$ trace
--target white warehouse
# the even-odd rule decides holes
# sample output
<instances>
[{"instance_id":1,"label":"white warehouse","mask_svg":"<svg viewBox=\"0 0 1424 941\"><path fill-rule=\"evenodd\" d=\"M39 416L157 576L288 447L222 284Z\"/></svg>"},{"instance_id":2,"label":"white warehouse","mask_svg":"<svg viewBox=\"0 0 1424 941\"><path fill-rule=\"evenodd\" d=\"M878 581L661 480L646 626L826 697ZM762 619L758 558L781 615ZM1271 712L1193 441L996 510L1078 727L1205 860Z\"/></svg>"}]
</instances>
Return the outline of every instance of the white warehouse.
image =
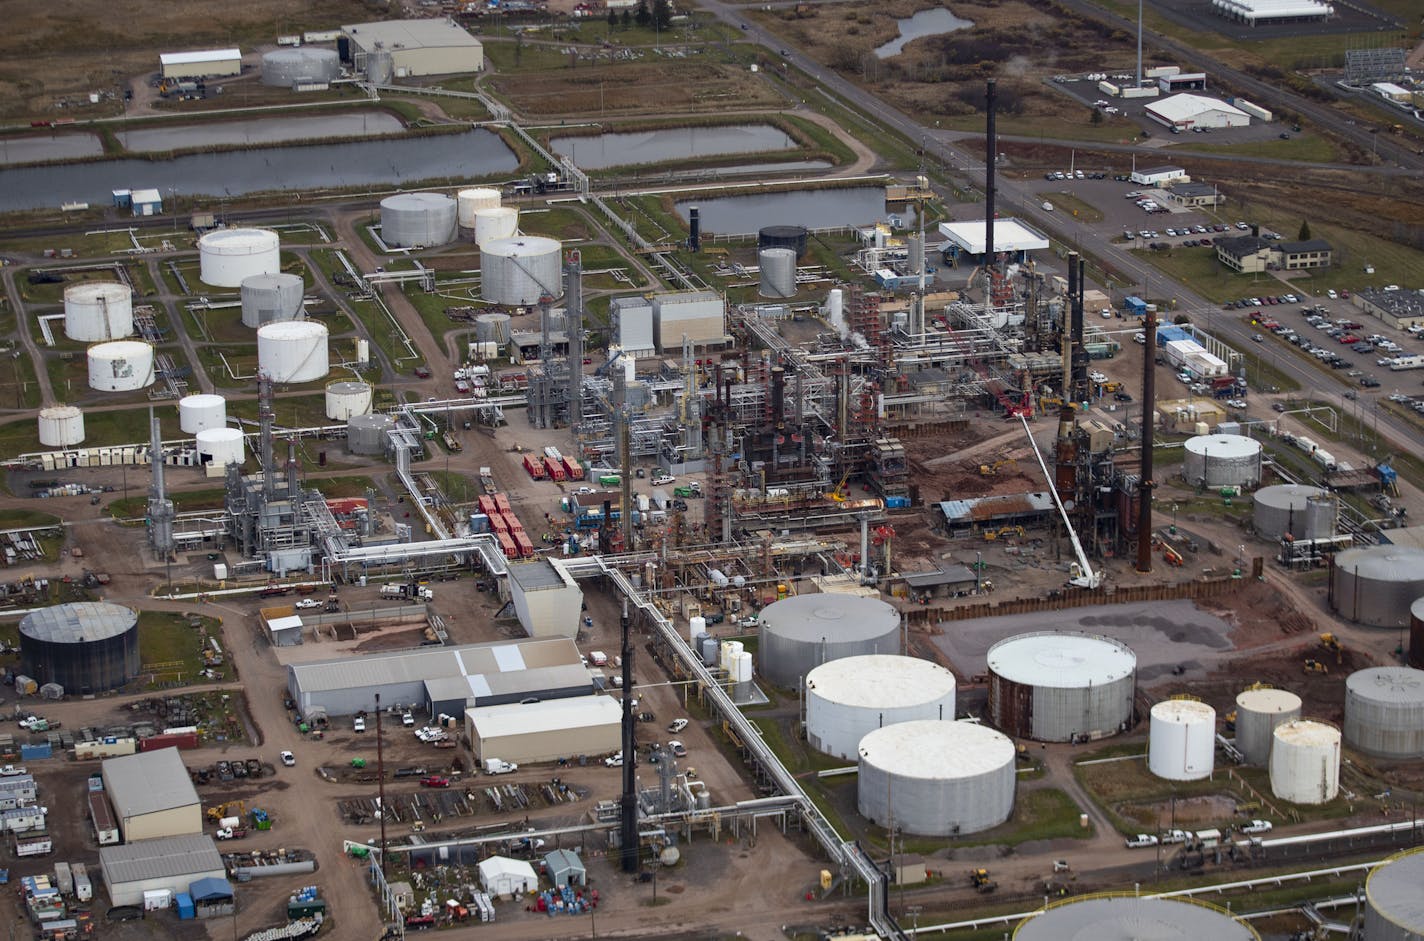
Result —
<instances>
[{"instance_id":1,"label":"white warehouse","mask_svg":"<svg viewBox=\"0 0 1424 941\"><path fill-rule=\"evenodd\" d=\"M1173 131L1189 130L1196 127L1215 128L1246 127L1250 124L1251 116L1244 111L1219 99L1193 94L1179 94L1145 105L1146 115Z\"/></svg>"},{"instance_id":2,"label":"white warehouse","mask_svg":"<svg viewBox=\"0 0 1424 941\"><path fill-rule=\"evenodd\" d=\"M112 904L116 906L142 905L147 892L162 892L172 895L188 891L190 884L204 878L225 879L226 873L222 859L211 837L197 834L186 836L145 840L118 846L104 846L99 849L100 865Z\"/></svg>"},{"instance_id":3,"label":"white warehouse","mask_svg":"<svg viewBox=\"0 0 1424 941\"><path fill-rule=\"evenodd\" d=\"M161 75L165 79L187 79L238 76L241 72L241 51L235 48L160 54Z\"/></svg>"},{"instance_id":4,"label":"white warehouse","mask_svg":"<svg viewBox=\"0 0 1424 941\"><path fill-rule=\"evenodd\" d=\"M478 39L449 19L426 19L379 21L341 26L342 36L349 42L353 65L359 72L367 69L367 59L376 49L388 54L394 77L406 77L477 72L483 68L483 46Z\"/></svg>"},{"instance_id":5,"label":"white warehouse","mask_svg":"<svg viewBox=\"0 0 1424 941\"><path fill-rule=\"evenodd\" d=\"M723 344L726 340L725 301L721 295L710 291L655 294L652 300L655 338L659 351L680 350L685 337L698 347Z\"/></svg>"},{"instance_id":6,"label":"white warehouse","mask_svg":"<svg viewBox=\"0 0 1424 941\"><path fill-rule=\"evenodd\" d=\"M576 755L596 755L614 752L620 748L622 708L619 701L609 696L597 696L472 708L465 711L466 726L470 748L478 760L493 758L520 763L550 761Z\"/></svg>"}]
</instances>

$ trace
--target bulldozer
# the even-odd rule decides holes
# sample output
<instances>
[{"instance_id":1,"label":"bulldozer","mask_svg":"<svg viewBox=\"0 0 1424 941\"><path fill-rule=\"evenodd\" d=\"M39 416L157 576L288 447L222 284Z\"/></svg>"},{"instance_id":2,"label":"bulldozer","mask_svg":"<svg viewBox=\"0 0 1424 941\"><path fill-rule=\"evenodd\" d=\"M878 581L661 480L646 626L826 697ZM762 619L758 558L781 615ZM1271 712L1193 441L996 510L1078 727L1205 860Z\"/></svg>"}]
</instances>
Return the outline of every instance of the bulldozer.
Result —
<instances>
[{"instance_id":1,"label":"bulldozer","mask_svg":"<svg viewBox=\"0 0 1424 941\"><path fill-rule=\"evenodd\" d=\"M994 892L997 888L997 883L992 880L988 869L982 868L970 870L969 875L971 885L977 891L982 894L986 894Z\"/></svg>"},{"instance_id":2,"label":"bulldozer","mask_svg":"<svg viewBox=\"0 0 1424 941\"><path fill-rule=\"evenodd\" d=\"M1323 663L1314 659L1306 659L1304 662L1304 672L1307 674L1328 674L1328 667Z\"/></svg>"},{"instance_id":3,"label":"bulldozer","mask_svg":"<svg viewBox=\"0 0 1424 941\"><path fill-rule=\"evenodd\" d=\"M210 821L216 822L228 817L241 816L245 809L245 802L238 800L218 804L207 809L206 814Z\"/></svg>"},{"instance_id":4,"label":"bulldozer","mask_svg":"<svg viewBox=\"0 0 1424 941\"><path fill-rule=\"evenodd\" d=\"M1343 645L1336 635L1332 633L1324 633L1319 636L1320 643L1323 647L1334 652L1335 654L1337 665L1343 664Z\"/></svg>"}]
</instances>

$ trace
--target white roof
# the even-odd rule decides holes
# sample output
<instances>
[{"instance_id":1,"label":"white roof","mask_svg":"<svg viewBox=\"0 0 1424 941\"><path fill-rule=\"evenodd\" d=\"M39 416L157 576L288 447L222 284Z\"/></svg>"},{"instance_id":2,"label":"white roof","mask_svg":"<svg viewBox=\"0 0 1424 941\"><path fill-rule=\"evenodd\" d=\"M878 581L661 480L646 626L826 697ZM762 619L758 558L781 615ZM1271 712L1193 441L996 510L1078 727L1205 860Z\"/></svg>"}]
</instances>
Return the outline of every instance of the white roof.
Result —
<instances>
[{"instance_id":1,"label":"white roof","mask_svg":"<svg viewBox=\"0 0 1424 941\"><path fill-rule=\"evenodd\" d=\"M304 626L301 617L296 615L289 616L270 619L266 621L270 632L275 633L288 630L299 630Z\"/></svg>"},{"instance_id":2,"label":"white roof","mask_svg":"<svg viewBox=\"0 0 1424 941\"><path fill-rule=\"evenodd\" d=\"M119 816L124 819L199 804L199 799L177 748L164 749L105 759L101 767L106 790Z\"/></svg>"},{"instance_id":3,"label":"white roof","mask_svg":"<svg viewBox=\"0 0 1424 941\"><path fill-rule=\"evenodd\" d=\"M826 662L810 671L805 680L808 693L812 691L820 698L847 705L892 708L930 702L955 692L955 675L939 664L916 657L878 654L848 657Z\"/></svg>"},{"instance_id":4,"label":"white roof","mask_svg":"<svg viewBox=\"0 0 1424 941\"><path fill-rule=\"evenodd\" d=\"M1103 636L1069 632L1037 632L1009 638L994 645L988 652L988 665L992 671L1005 679L1021 684L1057 688L1083 688L1115 681L1133 673L1136 665L1136 655L1122 643Z\"/></svg>"},{"instance_id":5,"label":"white roof","mask_svg":"<svg viewBox=\"0 0 1424 941\"><path fill-rule=\"evenodd\" d=\"M1401 97L1408 98L1410 95L1410 91L1395 83L1389 82L1381 82L1370 85L1372 89L1381 94L1393 97Z\"/></svg>"},{"instance_id":6,"label":"white roof","mask_svg":"<svg viewBox=\"0 0 1424 941\"><path fill-rule=\"evenodd\" d=\"M1208 704L1194 700L1164 700L1153 705L1151 709L1152 720L1176 724L1189 724L1194 725L1200 722L1214 723L1216 714L1214 709Z\"/></svg>"},{"instance_id":7,"label":"white roof","mask_svg":"<svg viewBox=\"0 0 1424 941\"><path fill-rule=\"evenodd\" d=\"M132 190L131 196L133 203L161 203L161 195L159 190L154 188Z\"/></svg>"},{"instance_id":8,"label":"white roof","mask_svg":"<svg viewBox=\"0 0 1424 941\"><path fill-rule=\"evenodd\" d=\"M1195 454L1207 455L1213 458L1222 459L1253 457L1261 452L1261 444L1255 440L1241 435L1225 434L1196 435L1185 442L1185 449Z\"/></svg>"},{"instance_id":9,"label":"white roof","mask_svg":"<svg viewBox=\"0 0 1424 941\"><path fill-rule=\"evenodd\" d=\"M368 22L342 26L342 31L357 41L361 47L369 51L379 42L391 49L407 49L457 47L482 47L481 42L466 30L447 19L417 19Z\"/></svg>"},{"instance_id":10,"label":"white roof","mask_svg":"<svg viewBox=\"0 0 1424 941\"><path fill-rule=\"evenodd\" d=\"M160 62L163 66L215 62L222 62L241 58L240 49L236 48L220 49L160 54Z\"/></svg>"},{"instance_id":11,"label":"white roof","mask_svg":"<svg viewBox=\"0 0 1424 941\"><path fill-rule=\"evenodd\" d=\"M1330 5L1316 0L1216 0L1215 5L1239 13L1252 15L1256 17L1287 17L1321 15L1329 14L1333 9Z\"/></svg>"},{"instance_id":12,"label":"white roof","mask_svg":"<svg viewBox=\"0 0 1424 941\"><path fill-rule=\"evenodd\" d=\"M601 695L539 701L535 703L515 703L466 709L466 721L481 739L566 730L596 728L621 723L621 705L613 697Z\"/></svg>"},{"instance_id":13,"label":"white roof","mask_svg":"<svg viewBox=\"0 0 1424 941\"><path fill-rule=\"evenodd\" d=\"M1048 239L1023 223L1013 219L1000 218L994 220L994 233L995 251L1002 252L1032 251L1047 249L1049 245ZM939 230L941 235L969 253L975 255L984 254L987 240L985 220L969 220L971 221L940 223Z\"/></svg>"},{"instance_id":14,"label":"white roof","mask_svg":"<svg viewBox=\"0 0 1424 941\"><path fill-rule=\"evenodd\" d=\"M532 865L526 861L500 856L491 856L479 862L478 867L482 881L486 887L508 880L516 880L523 883L537 885L538 877Z\"/></svg>"},{"instance_id":15,"label":"white roof","mask_svg":"<svg viewBox=\"0 0 1424 941\"><path fill-rule=\"evenodd\" d=\"M970 722L928 719L897 723L870 732L861 739L858 750L861 761L902 777L933 779L972 777L1014 763L1016 747L1008 737L989 727Z\"/></svg>"},{"instance_id":16,"label":"white roof","mask_svg":"<svg viewBox=\"0 0 1424 941\"><path fill-rule=\"evenodd\" d=\"M1187 121L1210 112L1223 112L1230 115L1248 118L1247 113L1219 99L1198 95L1185 93L1168 97L1145 105L1147 110L1172 123Z\"/></svg>"}]
</instances>

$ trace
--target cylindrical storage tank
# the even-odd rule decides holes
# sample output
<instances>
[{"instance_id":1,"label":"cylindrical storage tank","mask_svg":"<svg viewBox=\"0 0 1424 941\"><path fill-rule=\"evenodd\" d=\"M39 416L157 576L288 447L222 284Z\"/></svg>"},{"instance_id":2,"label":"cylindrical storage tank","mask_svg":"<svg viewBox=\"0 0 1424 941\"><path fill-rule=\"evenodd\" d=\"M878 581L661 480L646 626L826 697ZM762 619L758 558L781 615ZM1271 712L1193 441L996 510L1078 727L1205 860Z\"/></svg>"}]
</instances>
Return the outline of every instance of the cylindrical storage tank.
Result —
<instances>
[{"instance_id":1,"label":"cylindrical storage tank","mask_svg":"<svg viewBox=\"0 0 1424 941\"><path fill-rule=\"evenodd\" d=\"M360 455L381 455L385 452L387 441L387 433L394 428L395 422L391 416L382 414L353 415L347 422L347 443L350 453Z\"/></svg>"},{"instance_id":2,"label":"cylindrical storage tank","mask_svg":"<svg viewBox=\"0 0 1424 941\"><path fill-rule=\"evenodd\" d=\"M1193 941L1206 938L1216 941L1260 941L1260 935L1247 923L1235 919L1228 910L1201 901L1158 898L1138 894L1106 895L1100 894L1051 904L1018 924L1012 936L1014 941Z\"/></svg>"},{"instance_id":3,"label":"cylindrical storage tank","mask_svg":"<svg viewBox=\"0 0 1424 941\"><path fill-rule=\"evenodd\" d=\"M509 343L512 335L512 321L510 315L499 312L489 312L476 315L475 322L476 338L479 343L494 343L502 347Z\"/></svg>"},{"instance_id":4,"label":"cylindrical storage tank","mask_svg":"<svg viewBox=\"0 0 1424 941\"><path fill-rule=\"evenodd\" d=\"M759 654L762 676L775 685L795 689L812 670L822 664L847 657L871 654L898 654L900 650L901 616L894 607L878 599L836 594L807 594L786 598L765 607L759 615Z\"/></svg>"},{"instance_id":5,"label":"cylindrical storage tank","mask_svg":"<svg viewBox=\"0 0 1424 941\"><path fill-rule=\"evenodd\" d=\"M808 743L817 750L844 759L855 759L861 739L874 729L914 720L953 720L956 715L956 685L953 673L936 663L915 657L887 654L848 657L816 666L805 678L806 727Z\"/></svg>"},{"instance_id":6,"label":"cylindrical storage tank","mask_svg":"<svg viewBox=\"0 0 1424 941\"><path fill-rule=\"evenodd\" d=\"M826 313L829 325L839 334L844 334L844 291L840 288L833 288L828 294Z\"/></svg>"},{"instance_id":7,"label":"cylindrical storage tank","mask_svg":"<svg viewBox=\"0 0 1424 941\"><path fill-rule=\"evenodd\" d=\"M304 317L304 282L300 276L282 272L256 275L243 280L240 286L243 325L256 329L268 323L301 319Z\"/></svg>"},{"instance_id":8,"label":"cylindrical storage tank","mask_svg":"<svg viewBox=\"0 0 1424 941\"><path fill-rule=\"evenodd\" d=\"M378 85L387 85L391 83L394 77L394 59L391 51L380 48L372 49L367 55L365 65L368 82Z\"/></svg>"},{"instance_id":9,"label":"cylindrical storage tank","mask_svg":"<svg viewBox=\"0 0 1424 941\"><path fill-rule=\"evenodd\" d=\"M860 814L872 823L884 827L892 824L910 834L929 836L971 835L1006 822L1013 810L1016 784L1015 746L1007 736L977 723L931 720L906 721L874 730L863 737L858 746L857 806Z\"/></svg>"},{"instance_id":10,"label":"cylindrical storage tank","mask_svg":"<svg viewBox=\"0 0 1424 941\"><path fill-rule=\"evenodd\" d=\"M1274 731L1279 725L1301 718L1302 702L1299 696L1287 690L1264 688L1244 690L1236 699L1237 715L1235 729L1235 746L1249 765L1267 767L1274 740Z\"/></svg>"},{"instance_id":11,"label":"cylindrical storage tank","mask_svg":"<svg viewBox=\"0 0 1424 941\"><path fill-rule=\"evenodd\" d=\"M741 650L732 657L729 672L729 677L732 682L732 694L736 700L744 700L752 693L753 665L753 658L751 654Z\"/></svg>"},{"instance_id":12,"label":"cylindrical storage tank","mask_svg":"<svg viewBox=\"0 0 1424 941\"><path fill-rule=\"evenodd\" d=\"M1338 794L1341 753L1341 732L1331 725L1313 720L1295 720L1278 726L1273 733L1274 740L1269 761L1269 774L1272 791L1277 798L1295 803L1314 805L1330 801Z\"/></svg>"},{"instance_id":13,"label":"cylindrical storage tank","mask_svg":"<svg viewBox=\"0 0 1424 941\"><path fill-rule=\"evenodd\" d=\"M324 378L328 371L328 330L325 324L315 321L288 321L266 324L257 330L258 350L258 369L268 373L275 383L300 383Z\"/></svg>"},{"instance_id":14,"label":"cylindrical storage tank","mask_svg":"<svg viewBox=\"0 0 1424 941\"><path fill-rule=\"evenodd\" d=\"M457 194L457 217L459 227L472 230L475 226L476 212L481 209L495 208L501 206L501 194L498 189L478 187L459 190Z\"/></svg>"},{"instance_id":15,"label":"cylindrical storage tank","mask_svg":"<svg viewBox=\"0 0 1424 941\"><path fill-rule=\"evenodd\" d=\"M242 464L245 460L243 431L236 428L219 427L206 429L197 433L196 440L198 453L202 462L224 467L229 464Z\"/></svg>"},{"instance_id":16,"label":"cylindrical storage tank","mask_svg":"<svg viewBox=\"0 0 1424 941\"><path fill-rule=\"evenodd\" d=\"M1379 757L1405 759L1424 757L1424 671L1408 667L1387 666L1358 670L1347 677L1344 716L1344 739L1352 746L1368 754Z\"/></svg>"},{"instance_id":17,"label":"cylindrical storage tank","mask_svg":"<svg viewBox=\"0 0 1424 941\"><path fill-rule=\"evenodd\" d=\"M1365 883L1365 908L1362 938L1366 941L1424 941L1424 907L1420 903L1420 886L1424 884L1424 849L1415 848L1391 856L1372 870Z\"/></svg>"},{"instance_id":18,"label":"cylindrical storage tank","mask_svg":"<svg viewBox=\"0 0 1424 941\"><path fill-rule=\"evenodd\" d=\"M806 252L809 234L807 227L796 225L771 225L760 228L758 235L758 249L779 248L792 250L798 258Z\"/></svg>"},{"instance_id":19,"label":"cylindrical storage tank","mask_svg":"<svg viewBox=\"0 0 1424 941\"><path fill-rule=\"evenodd\" d=\"M1424 598L1420 598L1411 605L1410 614L1410 640L1408 654L1409 665L1416 668L1424 668Z\"/></svg>"},{"instance_id":20,"label":"cylindrical storage tank","mask_svg":"<svg viewBox=\"0 0 1424 941\"><path fill-rule=\"evenodd\" d=\"M445 245L455 238L457 231L457 209L455 200L444 194L425 192L395 194L380 202L381 238L386 245L398 247L431 247Z\"/></svg>"},{"instance_id":21,"label":"cylindrical storage tank","mask_svg":"<svg viewBox=\"0 0 1424 941\"><path fill-rule=\"evenodd\" d=\"M1070 632L1037 632L1006 638L988 649L990 719L994 725L1009 735L1043 741L1084 741L1115 734L1130 725L1135 692L1136 656L1125 644L1104 636Z\"/></svg>"},{"instance_id":22,"label":"cylindrical storage tank","mask_svg":"<svg viewBox=\"0 0 1424 941\"><path fill-rule=\"evenodd\" d=\"M280 242L278 234L272 230L249 228L216 229L203 235L198 241L200 256L200 279L206 284L222 287L238 288L246 278L264 274L274 274L280 271Z\"/></svg>"},{"instance_id":23,"label":"cylindrical storage tank","mask_svg":"<svg viewBox=\"0 0 1424 941\"><path fill-rule=\"evenodd\" d=\"M340 76L340 59L337 50L317 47L303 47L278 49L264 54L261 60L261 81L264 85L290 88L295 85L329 83Z\"/></svg>"},{"instance_id":24,"label":"cylindrical storage tank","mask_svg":"<svg viewBox=\"0 0 1424 941\"><path fill-rule=\"evenodd\" d=\"M1228 486L1253 487L1260 483L1262 449L1260 443L1246 436L1229 434L1209 434L1191 438L1185 441L1183 475L1188 485L1215 488Z\"/></svg>"},{"instance_id":25,"label":"cylindrical storage tank","mask_svg":"<svg viewBox=\"0 0 1424 941\"><path fill-rule=\"evenodd\" d=\"M226 403L222 396L214 394L191 394L180 399L178 405L180 429L185 433L195 435L205 429L226 427Z\"/></svg>"},{"instance_id":26,"label":"cylindrical storage tank","mask_svg":"<svg viewBox=\"0 0 1424 941\"><path fill-rule=\"evenodd\" d=\"M20 623L20 672L40 683L58 683L71 695L106 691L127 685L137 677L141 668L137 613L128 607L102 602L74 602L37 610L25 616Z\"/></svg>"},{"instance_id":27,"label":"cylindrical storage tank","mask_svg":"<svg viewBox=\"0 0 1424 941\"><path fill-rule=\"evenodd\" d=\"M688 637L690 645L695 645L699 636L706 633L706 621L705 617L699 616L695 616L689 619Z\"/></svg>"},{"instance_id":28,"label":"cylindrical storage tank","mask_svg":"<svg viewBox=\"0 0 1424 941\"><path fill-rule=\"evenodd\" d=\"M1347 549L1335 556L1331 566L1329 599L1332 609L1341 616L1361 624L1380 627L1401 628L1409 625L1409 611L1415 600L1424 595L1424 550L1410 546L1383 545Z\"/></svg>"},{"instance_id":29,"label":"cylindrical storage tank","mask_svg":"<svg viewBox=\"0 0 1424 941\"><path fill-rule=\"evenodd\" d=\"M47 447L68 447L82 443L85 435L83 411L74 406L62 405L42 409L38 415L38 433L40 443Z\"/></svg>"},{"instance_id":30,"label":"cylindrical storage tank","mask_svg":"<svg viewBox=\"0 0 1424 941\"><path fill-rule=\"evenodd\" d=\"M100 342L128 337L134 333L132 292L129 286L116 282L85 282L68 286L64 292L65 335L71 339L84 342Z\"/></svg>"},{"instance_id":31,"label":"cylindrical storage tank","mask_svg":"<svg viewBox=\"0 0 1424 941\"><path fill-rule=\"evenodd\" d=\"M796 294L795 274L796 270L796 252L787 248L767 248L759 251L758 260L760 269L759 292L760 296L766 298L790 298Z\"/></svg>"},{"instance_id":32,"label":"cylindrical storage tank","mask_svg":"<svg viewBox=\"0 0 1424 941\"><path fill-rule=\"evenodd\" d=\"M496 240L481 244L481 296L484 301L512 306L527 306L537 303L543 295L558 296L562 291L561 260L561 243L555 240L534 235Z\"/></svg>"},{"instance_id":33,"label":"cylindrical storage tank","mask_svg":"<svg viewBox=\"0 0 1424 941\"><path fill-rule=\"evenodd\" d=\"M1148 768L1153 775L1167 780L1182 781L1199 780L1210 776L1214 768L1216 712L1211 706L1197 700L1167 700L1154 704L1150 713Z\"/></svg>"},{"instance_id":34,"label":"cylindrical storage tank","mask_svg":"<svg viewBox=\"0 0 1424 941\"><path fill-rule=\"evenodd\" d=\"M325 392L325 411L327 418L337 421L348 421L352 416L368 414L372 405L372 387L367 383L359 381L340 381L327 384Z\"/></svg>"},{"instance_id":35,"label":"cylindrical storage tank","mask_svg":"<svg viewBox=\"0 0 1424 941\"><path fill-rule=\"evenodd\" d=\"M1264 539L1275 541L1288 533L1297 539L1311 539L1326 538L1334 535L1333 518L1329 531L1318 531L1312 527L1319 525L1320 510L1316 508L1314 514L1309 513L1312 498L1334 498L1322 488L1293 484L1262 487L1252 495L1254 528L1257 534Z\"/></svg>"},{"instance_id":36,"label":"cylindrical storage tank","mask_svg":"<svg viewBox=\"0 0 1424 941\"><path fill-rule=\"evenodd\" d=\"M101 391L133 391L145 388L154 383L156 379L153 348L146 342L131 340L121 340L98 344L89 348L87 355L89 384L91 388Z\"/></svg>"},{"instance_id":37,"label":"cylindrical storage tank","mask_svg":"<svg viewBox=\"0 0 1424 941\"><path fill-rule=\"evenodd\" d=\"M481 247L492 241L513 237L517 234L519 213L516 207L495 206L475 210L473 228L475 242Z\"/></svg>"}]
</instances>

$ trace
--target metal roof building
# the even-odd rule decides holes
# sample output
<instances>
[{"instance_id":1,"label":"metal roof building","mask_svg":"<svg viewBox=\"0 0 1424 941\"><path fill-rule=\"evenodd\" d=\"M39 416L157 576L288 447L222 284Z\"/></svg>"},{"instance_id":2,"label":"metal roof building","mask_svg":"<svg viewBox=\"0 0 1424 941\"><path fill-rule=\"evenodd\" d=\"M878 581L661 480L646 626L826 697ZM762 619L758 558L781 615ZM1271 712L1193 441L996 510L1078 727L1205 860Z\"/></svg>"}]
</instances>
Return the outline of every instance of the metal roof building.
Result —
<instances>
[{"instance_id":1,"label":"metal roof building","mask_svg":"<svg viewBox=\"0 0 1424 941\"><path fill-rule=\"evenodd\" d=\"M465 711L466 729L471 749L479 760L495 758L517 762L549 761L580 754L593 755L615 752L620 747L622 709L617 699L603 695L572 700L560 699L473 708Z\"/></svg>"},{"instance_id":2,"label":"metal roof building","mask_svg":"<svg viewBox=\"0 0 1424 941\"><path fill-rule=\"evenodd\" d=\"M371 22L341 26L342 37L349 42L353 65L358 71L366 68L366 58L377 49L390 53L394 77L410 77L480 71L483 67L483 46L479 40L449 19L417 19Z\"/></svg>"},{"instance_id":3,"label":"metal roof building","mask_svg":"<svg viewBox=\"0 0 1424 941\"><path fill-rule=\"evenodd\" d=\"M235 48L160 54L161 77L169 79L239 76L241 69L241 51Z\"/></svg>"},{"instance_id":4,"label":"metal roof building","mask_svg":"<svg viewBox=\"0 0 1424 941\"><path fill-rule=\"evenodd\" d=\"M145 891L185 892L193 882L205 879L224 880L225 872L221 857L212 839L201 834L157 839L150 839L124 845L101 847L99 851L101 869L113 906L142 905Z\"/></svg>"},{"instance_id":5,"label":"metal roof building","mask_svg":"<svg viewBox=\"0 0 1424 941\"><path fill-rule=\"evenodd\" d=\"M1249 126L1251 116L1244 111L1219 99L1193 94L1179 94L1145 105L1145 112L1148 117L1169 128L1178 129L1190 129L1196 127L1223 128Z\"/></svg>"},{"instance_id":6,"label":"metal roof building","mask_svg":"<svg viewBox=\"0 0 1424 941\"><path fill-rule=\"evenodd\" d=\"M994 242L996 251L1019 254L1048 248L1049 242L1047 238L1024 223L1015 219L1001 218L994 221ZM968 220L960 222L948 222L939 224L939 232L946 240L945 251L978 257L985 253L987 241L986 223L982 220Z\"/></svg>"},{"instance_id":7,"label":"metal roof building","mask_svg":"<svg viewBox=\"0 0 1424 941\"><path fill-rule=\"evenodd\" d=\"M560 561L555 559L542 559L538 561L510 565L508 582L515 610L526 633L533 638L554 637L574 638L578 632L583 600L581 589Z\"/></svg>"},{"instance_id":8,"label":"metal roof building","mask_svg":"<svg viewBox=\"0 0 1424 941\"><path fill-rule=\"evenodd\" d=\"M165 749L106 759L102 762L101 771L104 786L116 812L122 835L126 842L202 833L201 803L177 748Z\"/></svg>"},{"instance_id":9,"label":"metal roof building","mask_svg":"<svg viewBox=\"0 0 1424 941\"><path fill-rule=\"evenodd\" d=\"M979 525L1031 522L1053 512L1054 508L1051 495L1047 491L957 500L941 501L938 506L948 528L952 531L960 531Z\"/></svg>"},{"instance_id":10,"label":"metal roof building","mask_svg":"<svg viewBox=\"0 0 1424 941\"><path fill-rule=\"evenodd\" d=\"M544 699L591 695L594 684L572 639L560 637L510 642L501 641L454 647L427 647L356 657L288 665L288 689L303 715L345 715L374 708L374 695L380 693L383 704L424 704L433 714L463 715L465 708L515 702L534 696Z\"/></svg>"}]
</instances>

